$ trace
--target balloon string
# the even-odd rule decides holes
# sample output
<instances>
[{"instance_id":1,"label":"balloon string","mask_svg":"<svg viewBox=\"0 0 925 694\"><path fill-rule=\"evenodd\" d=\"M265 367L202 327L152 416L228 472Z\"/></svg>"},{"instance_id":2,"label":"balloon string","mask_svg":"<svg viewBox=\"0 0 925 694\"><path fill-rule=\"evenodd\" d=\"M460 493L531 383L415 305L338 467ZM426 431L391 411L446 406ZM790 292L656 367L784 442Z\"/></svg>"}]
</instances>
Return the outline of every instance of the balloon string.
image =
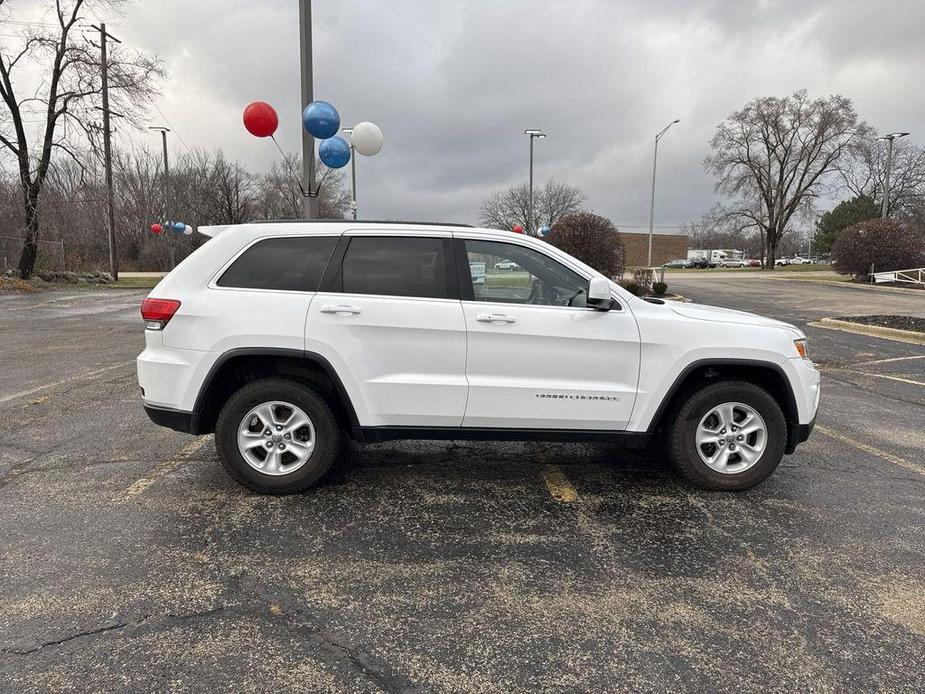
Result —
<instances>
[{"instance_id":1,"label":"balloon string","mask_svg":"<svg viewBox=\"0 0 925 694\"><path fill-rule=\"evenodd\" d=\"M306 194L300 178L296 177L291 165L290 159L282 149L275 137L275 135L270 135L271 138L281 155L285 163L291 177L296 180L301 193L304 198Z\"/></svg>"}]
</instances>

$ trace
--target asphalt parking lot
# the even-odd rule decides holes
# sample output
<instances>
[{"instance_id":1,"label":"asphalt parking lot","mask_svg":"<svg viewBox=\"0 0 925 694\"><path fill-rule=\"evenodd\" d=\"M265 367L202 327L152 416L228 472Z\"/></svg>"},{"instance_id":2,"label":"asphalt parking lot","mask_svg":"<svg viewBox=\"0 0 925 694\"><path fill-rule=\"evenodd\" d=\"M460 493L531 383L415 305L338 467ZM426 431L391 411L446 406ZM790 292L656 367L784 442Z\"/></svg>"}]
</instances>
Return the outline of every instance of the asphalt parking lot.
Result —
<instances>
[{"instance_id":1,"label":"asphalt parking lot","mask_svg":"<svg viewBox=\"0 0 925 694\"><path fill-rule=\"evenodd\" d=\"M0 297L0 691L623 691L922 691L925 687L925 347L806 326L814 356L824 372L824 394L816 433L762 487L737 495L692 491L656 456L627 454L607 445L411 442L354 448L322 487L299 497L255 497L223 476L209 437L195 438L152 426L140 407L132 362L143 341L138 309L143 291L79 291ZM713 275L670 278L671 288L699 301L759 312L803 325L824 316L873 313L925 314L925 296Z\"/></svg>"}]
</instances>

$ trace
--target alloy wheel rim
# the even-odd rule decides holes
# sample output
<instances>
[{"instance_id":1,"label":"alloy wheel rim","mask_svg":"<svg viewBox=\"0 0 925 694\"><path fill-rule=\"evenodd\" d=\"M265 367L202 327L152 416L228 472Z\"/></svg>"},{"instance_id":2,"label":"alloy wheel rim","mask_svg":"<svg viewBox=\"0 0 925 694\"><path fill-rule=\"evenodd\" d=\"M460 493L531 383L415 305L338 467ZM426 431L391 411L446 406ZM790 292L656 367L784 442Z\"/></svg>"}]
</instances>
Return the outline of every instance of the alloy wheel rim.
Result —
<instances>
[{"instance_id":1,"label":"alloy wheel rim","mask_svg":"<svg viewBox=\"0 0 925 694\"><path fill-rule=\"evenodd\" d=\"M291 474L306 464L315 450L316 432L312 419L300 408L285 401L268 401L254 407L242 419L238 427L237 442L240 453L250 467L266 475L277 476Z\"/></svg>"},{"instance_id":2,"label":"alloy wheel rim","mask_svg":"<svg viewBox=\"0 0 925 694\"><path fill-rule=\"evenodd\" d=\"M695 433L695 446L700 459L711 469L722 474L739 474L753 467L761 458L766 448L768 440L767 426L759 413L751 406L738 402L728 402L713 407L701 419Z\"/></svg>"}]
</instances>

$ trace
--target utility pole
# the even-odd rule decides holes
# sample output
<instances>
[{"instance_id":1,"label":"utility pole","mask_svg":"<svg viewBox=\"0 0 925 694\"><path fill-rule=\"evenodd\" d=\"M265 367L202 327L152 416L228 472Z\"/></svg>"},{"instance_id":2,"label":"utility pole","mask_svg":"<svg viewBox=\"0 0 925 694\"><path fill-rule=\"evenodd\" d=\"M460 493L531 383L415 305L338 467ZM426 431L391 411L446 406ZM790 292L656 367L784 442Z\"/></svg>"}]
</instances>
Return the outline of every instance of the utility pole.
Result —
<instances>
[{"instance_id":1,"label":"utility pole","mask_svg":"<svg viewBox=\"0 0 925 694\"><path fill-rule=\"evenodd\" d=\"M109 100L108 73L108 59L107 40L110 39L117 43L122 43L118 39L107 33L106 24L101 22L99 26L92 26L100 31L101 66L102 76L102 114L105 176L110 272L115 280L118 280L118 267L117 244L115 231L113 177L112 170L111 135Z\"/></svg>"},{"instance_id":2,"label":"utility pole","mask_svg":"<svg viewBox=\"0 0 925 694\"><path fill-rule=\"evenodd\" d=\"M313 101L313 76L311 0L299 0L300 38L301 78L301 88L302 110ZM314 139L302 126L302 145L303 179L302 186L305 191L303 201L303 215L305 219L316 219L318 215L319 198L308 194L315 190L314 181L315 177L314 166Z\"/></svg>"},{"instance_id":3,"label":"utility pole","mask_svg":"<svg viewBox=\"0 0 925 694\"><path fill-rule=\"evenodd\" d=\"M909 132L895 132L876 139L881 140L887 140L888 146L884 179L884 187L881 211L881 217L885 219L888 215L889 208L890 188L890 179L892 158L893 140L909 135Z\"/></svg>"},{"instance_id":4,"label":"utility pole","mask_svg":"<svg viewBox=\"0 0 925 694\"><path fill-rule=\"evenodd\" d=\"M167 142L167 134L171 129L161 126L153 126L148 129L160 132L162 137L164 176L164 206L165 222L170 221L169 214L170 197L168 153ZM165 228L164 231L167 237L168 251L168 269L172 271L175 266L175 253L173 235L176 232L171 228Z\"/></svg>"},{"instance_id":5,"label":"utility pole","mask_svg":"<svg viewBox=\"0 0 925 694\"><path fill-rule=\"evenodd\" d=\"M538 138L543 140L546 136L540 129L527 129L523 132L529 137L529 182L528 205L528 213L526 233L529 236L536 235L532 228L534 216L533 209L534 196L533 191L534 146L534 140Z\"/></svg>"},{"instance_id":6,"label":"utility pole","mask_svg":"<svg viewBox=\"0 0 925 694\"><path fill-rule=\"evenodd\" d=\"M660 140L673 125L680 122L679 119L675 119L659 132L655 137L651 193L650 202L650 212L648 242L647 268L652 266L652 257L654 222L655 193L657 164L658 144Z\"/></svg>"},{"instance_id":7,"label":"utility pole","mask_svg":"<svg viewBox=\"0 0 925 694\"><path fill-rule=\"evenodd\" d=\"M351 189L352 193L352 198L351 202L352 214L353 219L357 220L357 198L356 175L356 152L351 142L351 177L352 185ZM347 127L340 129L343 133L351 136L352 139L353 128L349 127Z\"/></svg>"}]
</instances>

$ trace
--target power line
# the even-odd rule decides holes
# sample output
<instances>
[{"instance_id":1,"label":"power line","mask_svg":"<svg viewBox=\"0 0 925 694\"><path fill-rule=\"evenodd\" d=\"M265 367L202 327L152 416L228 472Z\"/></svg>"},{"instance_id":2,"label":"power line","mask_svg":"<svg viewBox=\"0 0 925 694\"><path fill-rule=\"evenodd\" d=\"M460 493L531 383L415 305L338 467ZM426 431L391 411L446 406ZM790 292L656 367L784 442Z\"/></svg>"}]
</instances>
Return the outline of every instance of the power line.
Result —
<instances>
[{"instance_id":1,"label":"power line","mask_svg":"<svg viewBox=\"0 0 925 694\"><path fill-rule=\"evenodd\" d=\"M153 105L155 109L168 124L172 132L176 136L187 151L191 149L177 130L172 122L164 114L157 105L155 101Z\"/></svg>"}]
</instances>

